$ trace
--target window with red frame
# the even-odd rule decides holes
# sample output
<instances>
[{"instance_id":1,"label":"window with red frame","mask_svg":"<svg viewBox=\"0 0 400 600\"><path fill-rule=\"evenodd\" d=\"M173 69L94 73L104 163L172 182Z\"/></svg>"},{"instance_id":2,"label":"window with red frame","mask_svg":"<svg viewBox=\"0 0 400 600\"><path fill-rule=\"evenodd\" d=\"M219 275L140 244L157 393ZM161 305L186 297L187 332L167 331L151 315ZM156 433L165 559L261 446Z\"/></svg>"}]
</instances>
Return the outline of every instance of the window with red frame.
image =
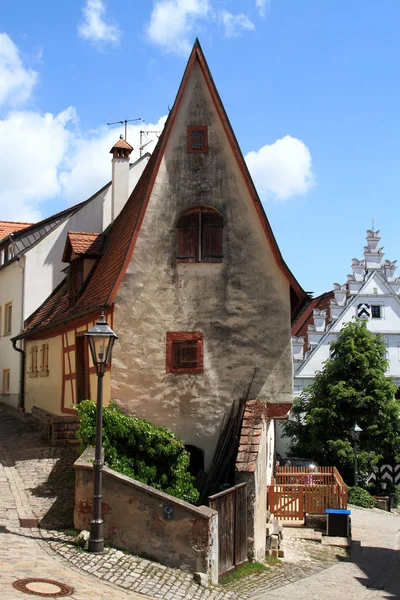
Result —
<instances>
[{"instance_id":1,"label":"window with red frame","mask_svg":"<svg viewBox=\"0 0 400 600\"><path fill-rule=\"evenodd\" d=\"M166 337L166 370L168 373L183 374L194 374L203 373L203 334L200 332L167 332Z\"/></svg>"},{"instance_id":2,"label":"window with red frame","mask_svg":"<svg viewBox=\"0 0 400 600\"><path fill-rule=\"evenodd\" d=\"M187 126L187 149L188 153L208 153L208 130L207 126Z\"/></svg>"},{"instance_id":3,"label":"window with red frame","mask_svg":"<svg viewBox=\"0 0 400 600\"><path fill-rule=\"evenodd\" d=\"M223 220L221 214L214 209L207 207L199 207L185 212L180 218L177 225L177 262L191 262L195 263L202 262L222 262L223 255L222 250L222 240Z\"/></svg>"}]
</instances>

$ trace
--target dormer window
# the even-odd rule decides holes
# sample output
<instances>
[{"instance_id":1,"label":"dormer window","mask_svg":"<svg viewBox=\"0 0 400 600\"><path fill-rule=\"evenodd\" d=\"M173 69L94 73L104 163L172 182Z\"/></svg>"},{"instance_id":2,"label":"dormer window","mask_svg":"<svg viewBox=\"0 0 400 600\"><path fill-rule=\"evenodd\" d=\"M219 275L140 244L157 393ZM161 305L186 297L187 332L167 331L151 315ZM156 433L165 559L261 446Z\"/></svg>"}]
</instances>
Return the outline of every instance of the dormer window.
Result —
<instances>
[{"instance_id":1,"label":"dormer window","mask_svg":"<svg viewBox=\"0 0 400 600\"><path fill-rule=\"evenodd\" d=\"M95 264L97 259L100 255L103 244L104 238L102 234L83 232L68 232L62 261L70 264L68 271L68 283L70 294L70 305L73 306L77 301L84 282L89 275Z\"/></svg>"},{"instance_id":2,"label":"dormer window","mask_svg":"<svg viewBox=\"0 0 400 600\"><path fill-rule=\"evenodd\" d=\"M221 214L213 208L207 207L200 207L186 211L180 218L177 225L177 262L189 262L193 263L206 262L222 262L223 255L222 250L222 238L223 220Z\"/></svg>"},{"instance_id":3,"label":"dormer window","mask_svg":"<svg viewBox=\"0 0 400 600\"><path fill-rule=\"evenodd\" d=\"M187 149L188 153L208 153L208 130L207 126L189 126L187 129Z\"/></svg>"}]
</instances>

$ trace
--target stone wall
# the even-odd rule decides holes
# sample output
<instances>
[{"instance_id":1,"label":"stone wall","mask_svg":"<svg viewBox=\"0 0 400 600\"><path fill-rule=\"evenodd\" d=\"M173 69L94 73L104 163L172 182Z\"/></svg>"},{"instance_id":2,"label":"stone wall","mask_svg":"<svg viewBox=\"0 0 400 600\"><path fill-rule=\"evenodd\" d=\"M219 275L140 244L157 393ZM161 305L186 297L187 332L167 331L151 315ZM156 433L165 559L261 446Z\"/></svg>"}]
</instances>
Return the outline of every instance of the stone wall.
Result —
<instances>
[{"instance_id":1,"label":"stone wall","mask_svg":"<svg viewBox=\"0 0 400 600\"><path fill-rule=\"evenodd\" d=\"M40 422L46 439L55 445L78 444L81 442L76 438L76 433L79 427L80 420L78 415L61 416L52 414L34 406L32 409L32 416Z\"/></svg>"},{"instance_id":2,"label":"stone wall","mask_svg":"<svg viewBox=\"0 0 400 600\"><path fill-rule=\"evenodd\" d=\"M116 472L106 467L103 472L103 501L102 508L104 523L104 539L115 547L149 557L167 566L195 572L205 573L210 581L218 583L218 512L204 506L197 507ZM89 529L92 516L93 478L93 467L94 449L87 449L75 463L76 475L74 524L77 529Z\"/></svg>"}]
</instances>

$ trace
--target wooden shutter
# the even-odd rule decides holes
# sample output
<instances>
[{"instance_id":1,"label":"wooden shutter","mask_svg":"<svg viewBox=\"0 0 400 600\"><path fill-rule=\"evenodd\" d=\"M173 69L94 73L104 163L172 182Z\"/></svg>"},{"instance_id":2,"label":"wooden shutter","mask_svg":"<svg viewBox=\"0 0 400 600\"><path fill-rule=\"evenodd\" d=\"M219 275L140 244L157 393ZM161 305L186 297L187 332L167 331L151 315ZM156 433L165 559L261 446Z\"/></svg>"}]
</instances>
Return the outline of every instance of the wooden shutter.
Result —
<instances>
[{"instance_id":1,"label":"wooden shutter","mask_svg":"<svg viewBox=\"0 0 400 600\"><path fill-rule=\"evenodd\" d=\"M222 248L222 218L220 214L214 211L202 209L201 217L202 239L202 261L207 262L221 262L223 257Z\"/></svg>"},{"instance_id":2,"label":"wooden shutter","mask_svg":"<svg viewBox=\"0 0 400 600\"><path fill-rule=\"evenodd\" d=\"M187 341L176 341L172 343L172 364L173 368L177 369L186 368L196 368L198 365L198 345L196 340L189 340Z\"/></svg>"},{"instance_id":3,"label":"wooden shutter","mask_svg":"<svg viewBox=\"0 0 400 600\"><path fill-rule=\"evenodd\" d=\"M177 228L177 260L181 262L199 262L199 211L192 211L189 213L185 213L179 220Z\"/></svg>"}]
</instances>

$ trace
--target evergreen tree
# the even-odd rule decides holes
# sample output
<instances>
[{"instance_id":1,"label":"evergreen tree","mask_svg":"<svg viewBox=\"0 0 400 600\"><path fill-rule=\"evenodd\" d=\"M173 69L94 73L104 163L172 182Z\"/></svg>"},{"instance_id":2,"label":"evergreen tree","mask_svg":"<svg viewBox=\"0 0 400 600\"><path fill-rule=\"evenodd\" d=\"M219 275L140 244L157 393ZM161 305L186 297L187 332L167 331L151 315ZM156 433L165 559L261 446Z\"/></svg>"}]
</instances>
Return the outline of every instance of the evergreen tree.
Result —
<instances>
[{"instance_id":1,"label":"evergreen tree","mask_svg":"<svg viewBox=\"0 0 400 600\"><path fill-rule=\"evenodd\" d=\"M336 342L331 343L331 358L325 362L323 370L317 373L313 384L304 389L301 395L294 401L291 420L284 425L285 436L292 438L291 447L291 455L311 458L321 465L335 465L350 485L353 480L352 473L354 457L350 431L356 422L363 429L358 444L358 458L360 481L368 475L379 461L385 457L393 457L400 461L400 402L395 396L397 388L389 377L385 375L388 363L385 357L386 349L381 336L374 335L367 327L366 321L352 320L343 327Z\"/></svg>"}]
</instances>

